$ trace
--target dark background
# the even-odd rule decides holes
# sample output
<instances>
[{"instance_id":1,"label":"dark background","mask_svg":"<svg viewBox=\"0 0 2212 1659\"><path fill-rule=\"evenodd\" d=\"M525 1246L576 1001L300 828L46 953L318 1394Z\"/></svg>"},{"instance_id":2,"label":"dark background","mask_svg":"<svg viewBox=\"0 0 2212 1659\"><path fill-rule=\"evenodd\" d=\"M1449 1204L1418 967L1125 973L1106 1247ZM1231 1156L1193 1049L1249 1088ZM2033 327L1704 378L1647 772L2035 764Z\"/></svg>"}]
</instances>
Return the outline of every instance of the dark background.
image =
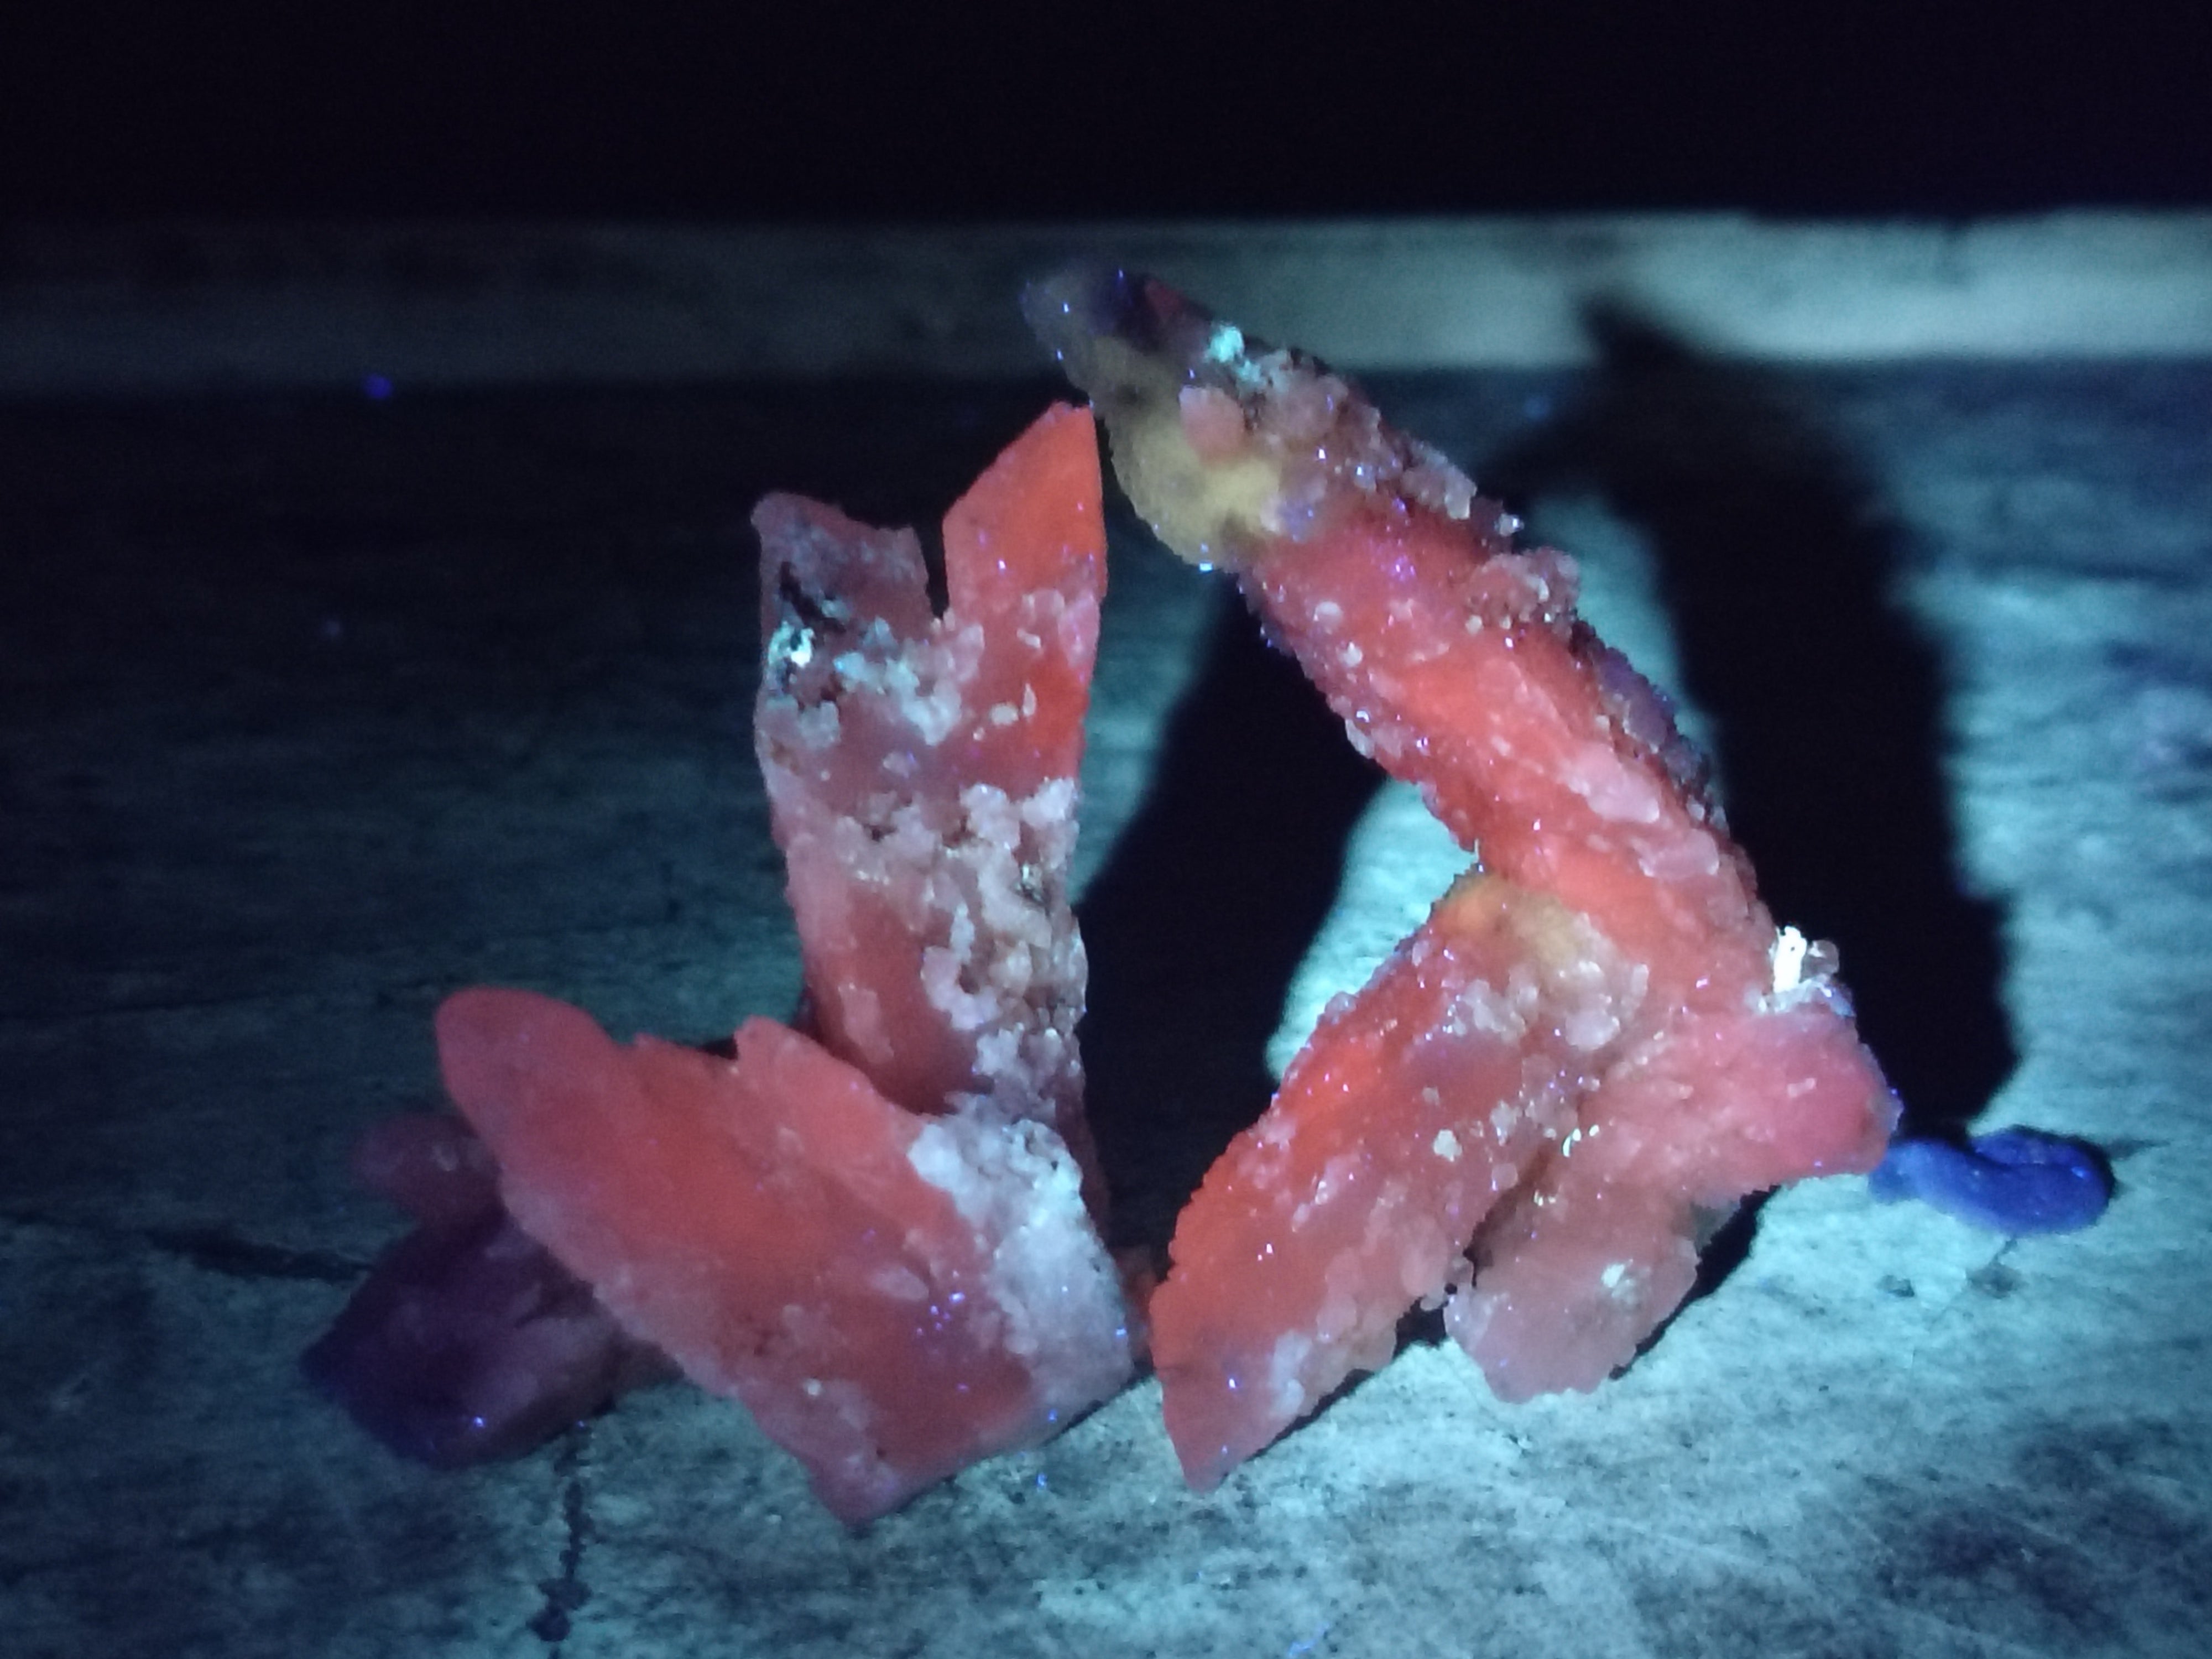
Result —
<instances>
[{"instance_id":1,"label":"dark background","mask_svg":"<svg viewBox=\"0 0 2212 1659\"><path fill-rule=\"evenodd\" d=\"M2192 3L1964 5L1442 3L1413 9L1339 3L1316 21L1282 6L889 7L842 3L605 8L589 22L563 9L359 3L257 9L96 0L62 6L23 0L0 26L0 216L44 222L149 216L597 216L779 220L1503 211L1729 206L1794 214L1960 216L2081 204L2179 205L2212 198L2212 68L2204 8Z\"/></svg>"}]
</instances>

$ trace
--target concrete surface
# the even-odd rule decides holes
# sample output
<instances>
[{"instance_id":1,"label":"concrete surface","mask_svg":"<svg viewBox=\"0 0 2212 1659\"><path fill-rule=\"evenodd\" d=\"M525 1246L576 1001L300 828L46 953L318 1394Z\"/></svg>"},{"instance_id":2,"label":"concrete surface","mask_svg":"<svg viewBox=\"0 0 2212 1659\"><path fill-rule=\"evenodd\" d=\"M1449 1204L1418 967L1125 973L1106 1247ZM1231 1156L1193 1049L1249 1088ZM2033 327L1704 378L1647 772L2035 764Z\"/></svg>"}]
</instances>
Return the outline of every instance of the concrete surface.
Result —
<instances>
[{"instance_id":1,"label":"concrete surface","mask_svg":"<svg viewBox=\"0 0 2212 1659\"><path fill-rule=\"evenodd\" d=\"M1053 390L1042 376L359 392L271 383L188 398L16 396L0 408L0 1650L13 1655L1528 1656L2199 1654L2212 1605L2208 947L2212 915L2212 362L2191 356L1764 366L1706 359L1662 331L1617 317L1595 330L1589 367L1382 375L1377 396L1589 561L1595 609L1697 701L1761 866L1833 932L1917 1115L2085 1134L2112 1153L2121 1194L2088 1233L2009 1243L1838 1179L1780 1195L1733 1240L1738 1258L1628 1371L1595 1395L1504 1408L1433 1332L1206 1498L1183 1490L1145 1383L1036 1452L983 1464L859 1535L837 1528L739 1411L679 1387L648 1392L519 1463L442 1476L397 1462L301 1386L295 1365L398 1224L346 1181L345 1147L365 1124L434 1096L428 1013L448 988L484 980L551 990L627 1030L704 1038L791 1001L796 967L744 727L755 669L750 503L769 486L808 489L879 520L928 520ZM1158 1233L1210 1149L1256 1105L1298 1019L1419 913L1451 863L1206 587L1120 521L1098 692L1084 863L1100 1133L1131 1235Z\"/></svg>"},{"instance_id":2,"label":"concrete surface","mask_svg":"<svg viewBox=\"0 0 2212 1659\"><path fill-rule=\"evenodd\" d=\"M1004 298L1024 282L1079 255L1145 268L1343 366L1361 370L1556 367L1592 361L1579 311L1594 298L1627 305L1712 348L1774 360L1844 362L1929 357L2212 355L2212 213L2081 210L1984 222L1777 222L1728 214L1341 221L798 228L529 223L0 228L0 395L171 393L276 386L344 389L374 374L406 386L711 381L743 377L922 372L963 377L1023 374L1036 361L1030 336Z\"/></svg>"}]
</instances>

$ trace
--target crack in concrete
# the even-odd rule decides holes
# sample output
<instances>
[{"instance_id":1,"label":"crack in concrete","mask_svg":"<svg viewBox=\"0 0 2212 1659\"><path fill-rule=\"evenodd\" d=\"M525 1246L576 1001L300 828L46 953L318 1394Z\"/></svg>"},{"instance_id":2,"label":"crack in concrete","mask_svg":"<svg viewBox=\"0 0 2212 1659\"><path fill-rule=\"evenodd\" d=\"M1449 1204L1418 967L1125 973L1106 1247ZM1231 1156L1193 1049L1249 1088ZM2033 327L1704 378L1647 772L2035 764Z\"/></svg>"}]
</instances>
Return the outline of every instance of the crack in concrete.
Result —
<instances>
[{"instance_id":1,"label":"crack in concrete","mask_svg":"<svg viewBox=\"0 0 2212 1659\"><path fill-rule=\"evenodd\" d=\"M0 1213L0 1224L44 1229L109 1242L133 1243L184 1261L204 1271L246 1280L303 1280L337 1285L353 1284L368 1271L369 1263L331 1252L299 1249L254 1241L221 1226L173 1228L127 1228L27 1212Z\"/></svg>"},{"instance_id":2,"label":"crack in concrete","mask_svg":"<svg viewBox=\"0 0 2212 1659\"><path fill-rule=\"evenodd\" d=\"M563 1438L555 1457L554 1472L562 1480L562 1509L566 1536L560 1553L558 1575L539 1581L545 1602L528 1622L527 1628L548 1644L554 1659L557 1659L572 1627L572 1615L589 1600L591 1593L581 1577L583 1550L591 1531L582 1468L589 1441L590 1425L579 1422Z\"/></svg>"},{"instance_id":3,"label":"crack in concrete","mask_svg":"<svg viewBox=\"0 0 2212 1659\"><path fill-rule=\"evenodd\" d=\"M139 1235L153 1248L175 1255L204 1270L244 1279L301 1279L329 1284L349 1284L361 1278L367 1266L330 1252L288 1249L243 1238L224 1229L210 1227L189 1229L147 1229Z\"/></svg>"}]
</instances>

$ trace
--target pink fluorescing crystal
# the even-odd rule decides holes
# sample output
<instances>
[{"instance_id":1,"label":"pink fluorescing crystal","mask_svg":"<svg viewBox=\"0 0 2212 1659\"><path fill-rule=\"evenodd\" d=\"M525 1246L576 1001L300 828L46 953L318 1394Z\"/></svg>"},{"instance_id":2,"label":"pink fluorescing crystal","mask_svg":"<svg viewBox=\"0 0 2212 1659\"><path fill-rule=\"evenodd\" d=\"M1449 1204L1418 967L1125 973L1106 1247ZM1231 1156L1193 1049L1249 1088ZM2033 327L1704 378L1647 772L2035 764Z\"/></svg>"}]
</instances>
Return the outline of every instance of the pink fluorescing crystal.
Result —
<instances>
[{"instance_id":1,"label":"pink fluorescing crystal","mask_svg":"<svg viewBox=\"0 0 2212 1659\"><path fill-rule=\"evenodd\" d=\"M619 1047L580 1010L528 993L481 988L457 994L440 1009L437 1033L449 1091L498 1158L506 1202L519 1224L589 1283L626 1329L654 1343L699 1384L744 1401L769 1435L801 1459L823 1503L846 1522L866 1521L983 1455L1038 1440L1122 1383L1130 1366L1116 1281L1081 1204L1073 1162L1042 1124L1002 1129L963 1115L928 1119L889 1102L854 1068L774 1021L750 1019L737 1033L735 1062L650 1038Z\"/></svg>"},{"instance_id":2,"label":"pink fluorescing crystal","mask_svg":"<svg viewBox=\"0 0 2212 1659\"><path fill-rule=\"evenodd\" d=\"M1853 1030L1829 949L1772 924L1659 695L1576 617L1573 562L1553 550L1514 551L1509 520L1439 453L1390 429L1346 382L1298 353L1260 350L1157 282L1075 273L1031 292L1030 316L1106 418L1118 473L1134 503L1185 558L1228 568L1368 754L1412 782L1491 876L1448 900L1371 983L1323 1024L1267 1115L1225 1154L1177 1225L1173 1270L1151 1307L1169 1424L1188 1474L1206 1485L1282 1430L1349 1370L1387 1358L1389 1326L1408 1304L1451 1287L1446 1322L1504 1398L1596 1385L1677 1305L1690 1286L1698 1237L1744 1194L1808 1175L1871 1168L1893 1121L1894 1103ZM1473 1138L1483 1091L1504 1115ZM1427 1070L1437 1053L1455 1054L1454 1087ZM1461 1158L1430 1151L1447 1131Z\"/></svg>"},{"instance_id":3,"label":"pink fluorescing crystal","mask_svg":"<svg viewBox=\"0 0 2212 1659\"><path fill-rule=\"evenodd\" d=\"M766 659L756 738L802 941L811 1021L825 1046L860 1067L890 1097L918 1112L960 1105L998 1120L1048 1122L1091 1170L1075 1029L1083 1005L1086 966L1067 897L1082 736L1105 573L1096 430L1088 412L1060 404L1034 424L949 513L944 525L949 610L931 617L921 548L911 532L873 532L816 502L775 495L759 507Z\"/></svg>"},{"instance_id":4,"label":"pink fluorescing crystal","mask_svg":"<svg viewBox=\"0 0 2212 1659\"><path fill-rule=\"evenodd\" d=\"M1354 1369L1376 1369L1391 1357L1399 1316L1416 1300L1433 1308L1464 1274L1466 1243L1501 1194L1515 1188L1571 1127L1605 1053L1642 1002L1644 978L1559 902L1476 874L1460 882L1358 996L1335 1004L1289 1069L1270 1112L1216 1162L1176 1228L1176 1270L1152 1300L1153 1348L1170 1434L1193 1483L1207 1486L1305 1413Z\"/></svg>"},{"instance_id":5,"label":"pink fluorescing crystal","mask_svg":"<svg viewBox=\"0 0 2212 1659\"><path fill-rule=\"evenodd\" d=\"M933 618L916 538L866 528L820 504L776 495L760 507L767 655L756 732L803 944L813 1037L756 1018L737 1032L735 1063L649 1039L620 1048L580 1011L524 993L477 988L449 999L437 1021L447 1087L498 1162L501 1194L516 1221L590 1285L629 1334L665 1352L694 1382L744 1401L769 1435L801 1458L823 1502L848 1522L868 1519L980 1457L1041 1439L1125 1382L1133 1364L1120 1282L1088 1209L1076 1039L1085 969L1066 892L1082 731L1105 568L1096 435L1088 412L1058 405L1015 442L946 518L949 611Z\"/></svg>"}]
</instances>

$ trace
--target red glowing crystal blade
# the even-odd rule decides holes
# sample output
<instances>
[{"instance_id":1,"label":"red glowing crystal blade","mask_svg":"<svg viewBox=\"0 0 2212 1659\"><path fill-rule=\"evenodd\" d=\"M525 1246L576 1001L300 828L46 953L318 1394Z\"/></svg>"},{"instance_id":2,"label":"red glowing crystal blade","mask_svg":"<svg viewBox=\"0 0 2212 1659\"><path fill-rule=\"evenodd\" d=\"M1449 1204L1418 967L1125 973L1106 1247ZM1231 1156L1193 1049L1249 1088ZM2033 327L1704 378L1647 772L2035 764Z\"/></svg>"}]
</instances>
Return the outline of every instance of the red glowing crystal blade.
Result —
<instances>
[{"instance_id":1,"label":"red glowing crystal blade","mask_svg":"<svg viewBox=\"0 0 2212 1659\"><path fill-rule=\"evenodd\" d=\"M1473 1288L1455 1267L1449 1323L1504 1396L1595 1386L1687 1293L1700 1234L1743 1194L1803 1176L1871 1168L1893 1122L1894 1102L1854 1032L1829 951L1773 923L1703 789L1701 769L1656 692L1576 617L1573 562L1552 550L1515 551L1511 521L1440 453L1391 429L1349 383L1299 353L1262 349L1156 282L1076 271L1030 293L1030 318L1104 416L1123 487L1170 545L1194 562L1226 566L1366 752L1408 781L1492 875L1559 906L1586 942L1580 970L1592 981L1629 986L1531 1148L1513 1147L1503 1199L1486 1218L1449 1181L1407 1182L1435 1109L1418 1089L1380 1076L1358 1096L1359 1132L1344 1139L1361 1169L1400 1172L1334 1200L1346 1213L1309 1243L1280 1197L1255 1202L1256 1189L1323 1182L1310 1161L1264 1152L1316 1141L1346 1106L1314 1095L1303 1055L1267 1115L1227 1152L1177 1225L1174 1269L1154 1304L1168 1420L1188 1471L1207 1482L1313 1403L1315 1382L1386 1356L1378 1334L1415 1296L1364 1267L1382 1238L1444 1239L1447 1256L1472 1246ZM1406 1006L1395 961L1313 1038L1322 1056L1441 1036L1453 1016ZM1580 1013L1539 1002L1492 1059L1549 1066ZM1335 1328L1366 1333L1293 1388L1243 1389L1243 1375L1328 1349ZM1274 1271L1304 1285L1251 1305L1252 1256L1270 1250L1295 1264ZM1351 1310L1320 1314L1331 1280L1361 1285ZM1511 1104L1512 1084L1472 1067L1468 1084ZM1544 929L1515 935L1531 954L1504 974L1531 971ZM1446 905L1407 951L1449 931Z\"/></svg>"},{"instance_id":2,"label":"red glowing crystal blade","mask_svg":"<svg viewBox=\"0 0 2212 1659\"><path fill-rule=\"evenodd\" d=\"M1086 1152L1074 1031L1084 999L1084 957L1066 895L1082 731L1104 571L1095 433L1087 413L1057 407L1015 442L947 519L952 607L933 618L915 537L871 530L818 503L773 496L760 507L768 650L756 729L822 1041L757 1018L738 1030L735 1062L647 1038L619 1047L580 1010L525 993L477 988L448 1000L437 1021L447 1086L499 1164L501 1195L515 1220L593 1289L626 1331L667 1352L694 1382L744 1401L769 1435L801 1458L823 1502L846 1521L866 1520L979 1458L1042 1438L1124 1383L1133 1363L1119 1281L1085 1202Z\"/></svg>"},{"instance_id":3,"label":"red glowing crystal blade","mask_svg":"<svg viewBox=\"0 0 2212 1659\"><path fill-rule=\"evenodd\" d=\"M1169 1430L1191 1483L1206 1487L1308 1411L1352 1370L1377 1369L1391 1357L1399 1316L1416 1301L1434 1308L1462 1278L1466 1245L1498 1198L1572 1126L1575 1103L1641 1000L1642 980L1583 923L1555 901L1478 875L1462 879L1358 994L1333 1006L1292 1065L1270 1110L1215 1164L1176 1230L1173 1272L1152 1299L1150 1315Z\"/></svg>"},{"instance_id":4,"label":"red glowing crystal blade","mask_svg":"<svg viewBox=\"0 0 2212 1659\"><path fill-rule=\"evenodd\" d=\"M763 538L767 651L756 738L800 932L813 1018L826 1046L860 1066L890 1097L919 1112L983 1102L998 1118L1048 1121L1090 1165L1074 1029L1083 1005L1085 965L1067 895L1083 730L1105 571L1096 431L1087 412L1058 405L1030 427L949 514L945 526L951 605L943 618L929 618L918 547L795 497L771 496L755 516Z\"/></svg>"},{"instance_id":5,"label":"red glowing crystal blade","mask_svg":"<svg viewBox=\"0 0 2212 1659\"><path fill-rule=\"evenodd\" d=\"M580 1010L526 993L479 988L449 998L437 1022L448 1089L500 1161L505 1200L520 1224L587 1281L626 1329L665 1350L695 1382L743 1401L769 1435L801 1458L823 1504L848 1522L867 1519L981 1456L1036 1440L1119 1382L1127 1363L1113 1341L1115 1289L1109 1270L1069 1287L1065 1310L1013 1297L992 1235L965 1212L1004 1201L945 1129L886 1102L857 1071L775 1023L755 1018L739 1030L735 1063L648 1038L619 1047ZM1058 1193L1020 1193L1032 1224L1088 1233L1072 1166L1044 1152L1007 1173ZM1048 1322L1066 1311L1083 1316L1056 1329Z\"/></svg>"}]
</instances>

